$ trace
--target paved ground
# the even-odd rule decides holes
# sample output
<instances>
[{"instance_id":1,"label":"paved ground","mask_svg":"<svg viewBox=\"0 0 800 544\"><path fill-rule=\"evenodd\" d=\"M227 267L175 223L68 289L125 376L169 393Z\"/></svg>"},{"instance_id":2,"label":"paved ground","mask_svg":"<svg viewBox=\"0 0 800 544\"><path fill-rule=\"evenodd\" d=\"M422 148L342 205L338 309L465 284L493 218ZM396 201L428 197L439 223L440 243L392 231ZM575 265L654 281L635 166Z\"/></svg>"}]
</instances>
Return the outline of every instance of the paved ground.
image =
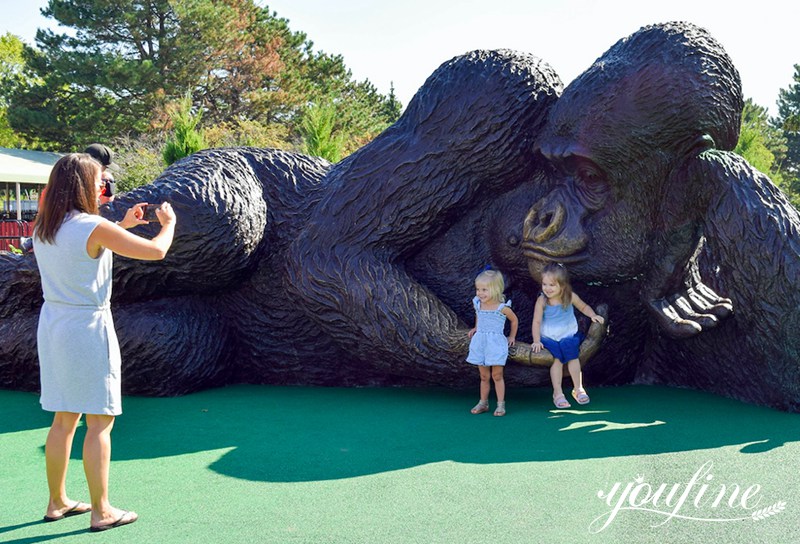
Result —
<instances>
[{"instance_id":1,"label":"paved ground","mask_svg":"<svg viewBox=\"0 0 800 544\"><path fill-rule=\"evenodd\" d=\"M47 524L40 522L46 502L42 447L49 422L35 395L0 390L0 543L77 542L102 539L104 543L427 543L670 543L705 542L781 544L800 541L800 417L691 391L639 386L593 389L591 405L571 410L555 411L545 389L510 390L506 418L469 414L475 393L432 389L354 389L235 386L172 399L127 398L115 430L111 497L118 506L136 510L142 518L134 525L90 536L87 515ZM87 500L77 443L68 481L73 498Z\"/></svg>"}]
</instances>

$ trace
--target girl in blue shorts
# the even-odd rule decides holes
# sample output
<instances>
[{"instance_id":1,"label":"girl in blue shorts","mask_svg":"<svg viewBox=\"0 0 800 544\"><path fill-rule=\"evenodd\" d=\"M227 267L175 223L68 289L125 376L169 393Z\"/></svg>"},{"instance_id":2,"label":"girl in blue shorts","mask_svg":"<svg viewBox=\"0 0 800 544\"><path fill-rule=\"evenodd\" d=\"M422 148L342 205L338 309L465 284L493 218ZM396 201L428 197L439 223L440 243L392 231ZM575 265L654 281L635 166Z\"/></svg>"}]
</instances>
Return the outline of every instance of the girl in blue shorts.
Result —
<instances>
[{"instance_id":1,"label":"girl in blue shorts","mask_svg":"<svg viewBox=\"0 0 800 544\"><path fill-rule=\"evenodd\" d=\"M599 315L572 290L568 273L562 264L550 263L542 270L542 292L536 301L532 326L533 352L539 352L543 348L548 349L555 359L550 369L551 380L553 387L553 401L556 407L562 409L571 407L562 390L563 365L566 364L574 385L572 396L580 404L588 404L591 400L583 387L581 368L579 358L579 346L584 336L579 332L574 310L576 308L594 322L603 324L604 318Z\"/></svg>"}]
</instances>

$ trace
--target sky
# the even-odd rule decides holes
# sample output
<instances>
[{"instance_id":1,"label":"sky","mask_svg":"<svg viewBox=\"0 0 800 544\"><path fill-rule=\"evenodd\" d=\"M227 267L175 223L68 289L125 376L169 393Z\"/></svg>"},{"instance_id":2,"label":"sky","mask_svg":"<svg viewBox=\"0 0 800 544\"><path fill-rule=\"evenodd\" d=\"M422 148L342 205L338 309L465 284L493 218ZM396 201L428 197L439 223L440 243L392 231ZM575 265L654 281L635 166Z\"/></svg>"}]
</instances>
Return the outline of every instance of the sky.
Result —
<instances>
[{"instance_id":1,"label":"sky","mask_svg":"<svg viewBox=\"0 0 800 544\"><path fill-rule=\"evenodd\" d=\"M759 0L746 2L711 0L507 0L255 0L288 21L291 30L304 32L314 44L314 50L341 55L356 80L368 79L385 95L393 85L397 97L405 106L431 73L440 65L454 57L476 49L511 49L531 53L548 62L567 85L618 40L649 24L681 20L706 28L723 46L740 72L744 95L776 115L779 88L787 89L793 82L794 64L800 64L800 39L797 35L797 25L800 20L800 3L795 0ZM47 0L0 0L0 34L10 31L32 45L37 27L53 26L53 21L42 17L38 10L47 4Z\"/></svg>"}]
</instances>

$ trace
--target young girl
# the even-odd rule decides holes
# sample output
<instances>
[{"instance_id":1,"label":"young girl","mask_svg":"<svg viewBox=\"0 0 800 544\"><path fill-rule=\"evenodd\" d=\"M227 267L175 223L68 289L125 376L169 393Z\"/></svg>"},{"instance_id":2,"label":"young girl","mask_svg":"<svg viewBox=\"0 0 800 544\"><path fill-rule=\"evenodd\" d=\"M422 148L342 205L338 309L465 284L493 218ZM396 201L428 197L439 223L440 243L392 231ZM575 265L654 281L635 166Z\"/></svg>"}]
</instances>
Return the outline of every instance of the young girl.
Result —
<instances>
[{"instance_id":1,"label":"young girl","mask_svg":"<svg viewBox=\"0 0 800 544\"><path fill-rule=\"evenodd\" d=\"M497 398L497 406L493 416L504 416L506 412L504 396L505 390L503 370L508 354L508 348L514 344L518 325L518 318L511 309L511 301L506 302L503 294L504 288L504 281L501 273L493 270L486 270L478 275L475 281L476 293L473 303L476 313L476 327L469 331L470 343L467 362L478 366L480 375L480 402L471 409L471 414L479 414L489 410L488 399L491 385L490 376L494 381ZM507 318L510 323L510 333L508 337L504 337L504 326Z\"/></svg>"},{"instance_id":2,"label":"young girl","mask_svg":"<svg viewBox=\"0 0 800 544\"><path fill-rule=\"evenodd\" d=\"M604 318L600 316L572 290L567 270L562 264L549 263L542 271L542 292L536 301L532 329L533 343L532 347L534 352L539 352L543 348L549 349L554 358L554 362L550 369L551 380L553 387L553 401L556 407L562 409L571 407L562 390L563 364L566 364L574 385L572 396L581 405L587 404L591 401L583 386L579 356L579 349L583 336L579 331L573 307L595 322L603 324Z\"/></svg>"}]
</instances>

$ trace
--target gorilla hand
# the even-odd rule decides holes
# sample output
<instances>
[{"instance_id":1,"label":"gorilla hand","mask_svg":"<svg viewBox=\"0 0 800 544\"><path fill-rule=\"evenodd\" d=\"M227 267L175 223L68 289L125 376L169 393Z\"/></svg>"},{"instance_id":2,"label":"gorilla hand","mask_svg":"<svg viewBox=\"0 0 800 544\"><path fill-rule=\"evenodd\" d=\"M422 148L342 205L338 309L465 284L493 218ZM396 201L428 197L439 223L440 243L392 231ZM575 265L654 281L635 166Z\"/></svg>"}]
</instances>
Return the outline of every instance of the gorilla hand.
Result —
<instances>
[{"instance_id":1,"label":"gorilla hand","mask_svg":"<svg viewBox=\"0 0 800 544\"><path fill-rule=\"evenodd\" d=\"M661 327L667 335L673 338L688 338L718 325L720 321L733 312L733 307L730 299L719 296L712 290L700 282L693 286L689 286L683 291L668 297L655 300L650 303L650 307Z\"/></svg>"}]
</instances>

